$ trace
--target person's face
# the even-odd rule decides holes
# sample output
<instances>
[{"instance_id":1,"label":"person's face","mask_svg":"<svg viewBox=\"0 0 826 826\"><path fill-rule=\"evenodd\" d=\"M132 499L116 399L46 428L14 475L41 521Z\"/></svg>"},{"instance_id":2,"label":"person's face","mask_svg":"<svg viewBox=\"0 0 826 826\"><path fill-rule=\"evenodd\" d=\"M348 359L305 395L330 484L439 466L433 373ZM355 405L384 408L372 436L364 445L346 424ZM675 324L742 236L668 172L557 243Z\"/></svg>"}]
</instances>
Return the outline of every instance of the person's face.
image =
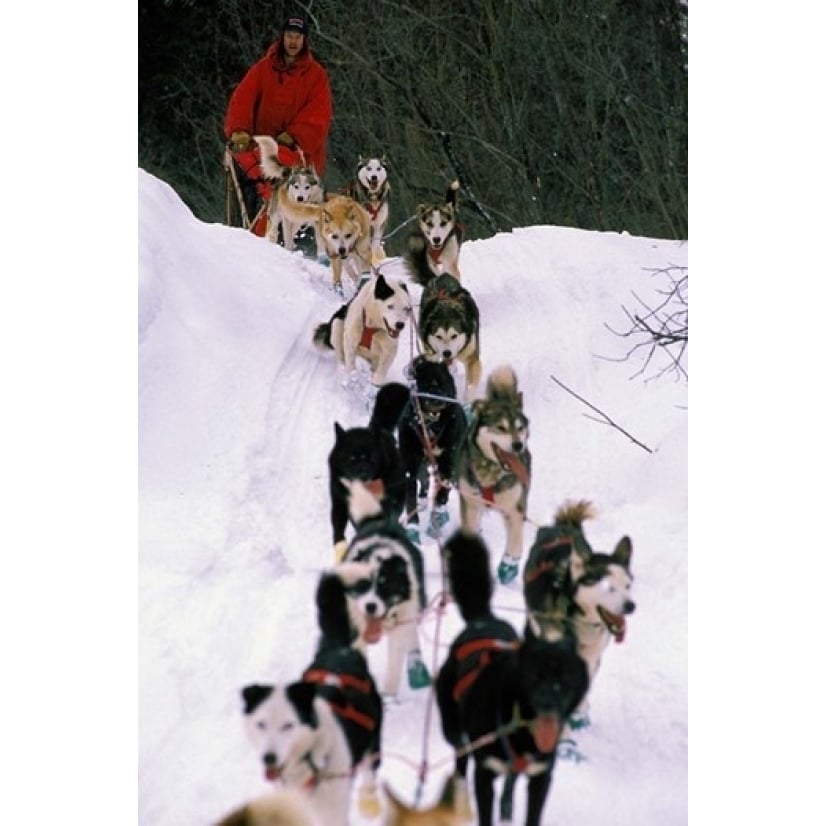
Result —
<instances>
[{"instance_id":1,"label":"person's face","mask_svg":"<svg viewBox=\"0 0 826 826\"><path fill-rule=\"evenodd\" d=\"M291 30L286 30L284 33L283 42L285 55L289 58L295 58L300 52L304 44L304 34Z\"/></svg>"}]
</instances>

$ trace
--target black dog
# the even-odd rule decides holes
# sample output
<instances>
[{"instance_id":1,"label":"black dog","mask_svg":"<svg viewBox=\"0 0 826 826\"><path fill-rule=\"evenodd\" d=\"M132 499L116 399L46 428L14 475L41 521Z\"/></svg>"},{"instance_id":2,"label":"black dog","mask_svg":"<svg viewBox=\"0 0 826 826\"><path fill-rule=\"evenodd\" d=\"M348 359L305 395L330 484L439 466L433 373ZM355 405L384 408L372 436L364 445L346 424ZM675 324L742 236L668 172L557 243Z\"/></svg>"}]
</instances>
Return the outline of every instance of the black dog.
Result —
<instances>
[{"instance_id":1,"label":"black dog","mask_svg":"<svg viewBox=\"0 0 826 826\"><path fill-rule=\"evenodd\" d=\"M410 398L410 390L400 383L387 383L379 389L368 426L346 429L335 421L335 442L328 458L331 505L331 520L335 559L340 562L346 550L345 532L349 519L349 492L341 480L361 480L379 499L384 512L389 518L398 519L404 507L405 489L404 471L395 434L402 413Z\"/></svg>"},{"instance_id":2,"label":"black dog","mask_svg":"<svg viewBox=\"0 0 826 826\"><path fill-rule=\"evenodd\" d=\"M429 535L434 536L448 520L446 505L449 497L450 483L454 481L454 453L466 430L465 415L457 400L456 384L445 362L434 362L418 355L408 367L408 375L415 384L414 395L403 414L398 429L399 446L406 477L405 511L407 516L408 534L414 542L419 542L417 498L417 483L423 496L427 494L428 468L431 459L435 461L439 484L430 518Z\"/></svg>"},{"instance_id":3,"label":"black dog","mask_svg":"<svg viewBox=\"0 0 826 826\"><path fill-rule=\"evenodd\" d=\"M451 644L450 652L437 677L437 696L444 736L456 751L456 771L464 778L470 754L463 749L469 743L474 744L474 789L480 826L491 826L493 821L494 779L499 772L508 775L499 811L503 820L511 820L514 775L524 771L529 776L526 826L538 826L550 785L562 726L588 690L588 673L584 661L577 655L575 639L563 628L555 643L537 637L528 621L522 642L511 625L491 614L490 602L493 588L487 547L477 536L457 531L446 544L451 590L467 626ZM498 735L492 742L486 738L494 731Z\"/></svg>"}]
</instances>

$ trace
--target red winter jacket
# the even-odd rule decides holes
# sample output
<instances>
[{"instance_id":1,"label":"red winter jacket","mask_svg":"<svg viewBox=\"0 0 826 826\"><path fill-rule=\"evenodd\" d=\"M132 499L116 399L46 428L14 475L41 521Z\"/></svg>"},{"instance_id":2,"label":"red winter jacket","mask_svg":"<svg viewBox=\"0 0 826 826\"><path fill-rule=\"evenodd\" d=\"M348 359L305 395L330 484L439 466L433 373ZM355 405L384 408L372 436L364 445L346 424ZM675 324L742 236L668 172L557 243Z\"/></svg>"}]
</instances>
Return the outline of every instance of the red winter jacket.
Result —
<instances>
[{"instance_id":1,"label":"red winter jacket","mask_svg":"<svg viewBox=\"0 0 826 826\"><path fill-rule=\"evenodd\" d=\"M304 153L307 163L314 165L317 174L323 175L326 163L326 143L332 117L332 97L327 72L312 56L308 48L288 67L282 62L280 41L269 48L265 57L252 65L231 96L224 123L224 131L227 138L237 131L245 131L252 135L263 134L275 137L282 132L289 133Z\"/></svg>"}]
</instances>

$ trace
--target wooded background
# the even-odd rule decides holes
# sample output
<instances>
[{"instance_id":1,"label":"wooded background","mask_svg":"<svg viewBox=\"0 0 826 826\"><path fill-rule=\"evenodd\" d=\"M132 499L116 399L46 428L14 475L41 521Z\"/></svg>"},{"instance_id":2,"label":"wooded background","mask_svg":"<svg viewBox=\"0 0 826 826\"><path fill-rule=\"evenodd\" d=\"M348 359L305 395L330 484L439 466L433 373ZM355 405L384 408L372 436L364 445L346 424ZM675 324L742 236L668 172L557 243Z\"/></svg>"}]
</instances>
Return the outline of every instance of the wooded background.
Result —
<instances>
[{"instance_id":1,"label":"wooded background","mask_svg":"<svg viewBox=\"0 0 826 826\"><path fill-rule=\"evenodd\" d=\"M230 94L251 65L263 55L286 15L297 12L310 18L310 50L329 72L335 107L324 184L332 192L353 180L359 155L385 155L390 165L392 193L387 253L398 254L417 203L442 198L449 180L460 179L460 218L468 240L523 226L550 224L674 239L687 239L687 5L679 0L463 0L418 0L275 2L243 0L150 0L139 4L139 166L169 183L202 221L227 221L222 124Z\"/></svg>"}]
</instances>

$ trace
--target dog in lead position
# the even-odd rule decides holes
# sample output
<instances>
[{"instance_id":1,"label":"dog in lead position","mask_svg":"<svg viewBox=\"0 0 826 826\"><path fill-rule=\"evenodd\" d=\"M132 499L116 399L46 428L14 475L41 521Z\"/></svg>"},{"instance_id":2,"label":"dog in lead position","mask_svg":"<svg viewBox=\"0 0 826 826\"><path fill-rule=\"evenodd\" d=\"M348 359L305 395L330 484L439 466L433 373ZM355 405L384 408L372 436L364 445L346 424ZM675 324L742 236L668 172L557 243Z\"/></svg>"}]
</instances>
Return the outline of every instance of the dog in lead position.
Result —
<instances>
[{"instance_id":1,"label":"dog in lead position","mask_svg":"<svg viewBox=\"0 0 826 826\"><path fill-rule=\"evenodd\" d=\"M383 239L389 218L389 200L391 188L388 177L389 169L386 157L366 157L359 155L355 180L351 185L349 195L366 210L370 220L370 237L372 262L373 266L385 258Z\"/></svg>"}]
</instances>

